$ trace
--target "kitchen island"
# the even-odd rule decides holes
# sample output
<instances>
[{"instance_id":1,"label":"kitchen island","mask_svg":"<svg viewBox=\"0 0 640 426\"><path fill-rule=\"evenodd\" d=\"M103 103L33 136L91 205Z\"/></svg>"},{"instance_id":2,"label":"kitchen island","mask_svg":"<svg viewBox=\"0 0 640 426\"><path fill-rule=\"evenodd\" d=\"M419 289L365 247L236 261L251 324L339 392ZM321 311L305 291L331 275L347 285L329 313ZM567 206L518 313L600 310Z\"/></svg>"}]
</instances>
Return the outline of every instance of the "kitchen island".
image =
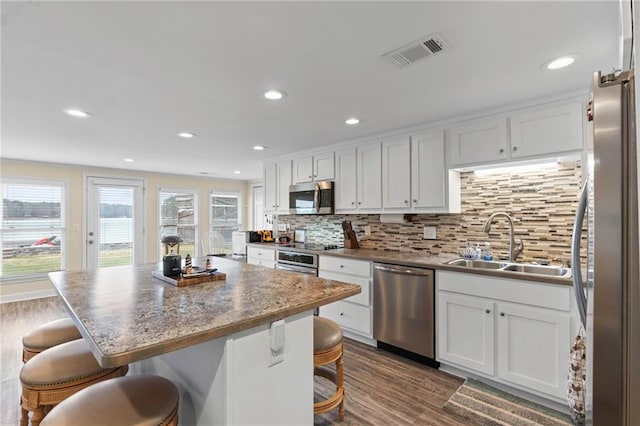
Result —
<instances>
[{"instance_id":1,"label":"kitchen island","mask_svg":"<svg viewBox=\"0 0 640 426\"><path fill-rule=\"evenodd\" d=\"M211 265L227 275L226 280L209 282L183 287L176 287L152 277L152 272L161 266L157 264L55 272L48 275L66 307L101 366L108 367L129 364L131 374L157 374L171 379L180 389L180 423L186 425L251 424L313 424L313 309L359 293L359 286L281 271L270 270L219 258ZM271 348L283 342L280 360ZM271 334L281 334L283 340L273 340ZM280 329L271 333L272 324Z\"/></svg>"}]
</instances>

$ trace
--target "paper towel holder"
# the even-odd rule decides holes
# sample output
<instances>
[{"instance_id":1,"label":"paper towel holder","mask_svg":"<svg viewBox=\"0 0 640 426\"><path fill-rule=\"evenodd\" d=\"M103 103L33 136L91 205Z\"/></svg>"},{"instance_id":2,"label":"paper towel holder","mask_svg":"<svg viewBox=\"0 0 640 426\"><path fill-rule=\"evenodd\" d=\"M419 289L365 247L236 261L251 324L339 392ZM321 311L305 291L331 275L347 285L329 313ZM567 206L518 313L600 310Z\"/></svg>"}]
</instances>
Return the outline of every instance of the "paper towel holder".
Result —
<instances>
[{"instance_id":1,"label":"paper towel holder","mask_svg":"<svg viewBox=\"0 0 640 426\"><path fill-rule=\"evenodd\" d=\"M401 224L407 224L412 222L415 214L380 214L380 223Z\"/></svg>"}]
</instances>

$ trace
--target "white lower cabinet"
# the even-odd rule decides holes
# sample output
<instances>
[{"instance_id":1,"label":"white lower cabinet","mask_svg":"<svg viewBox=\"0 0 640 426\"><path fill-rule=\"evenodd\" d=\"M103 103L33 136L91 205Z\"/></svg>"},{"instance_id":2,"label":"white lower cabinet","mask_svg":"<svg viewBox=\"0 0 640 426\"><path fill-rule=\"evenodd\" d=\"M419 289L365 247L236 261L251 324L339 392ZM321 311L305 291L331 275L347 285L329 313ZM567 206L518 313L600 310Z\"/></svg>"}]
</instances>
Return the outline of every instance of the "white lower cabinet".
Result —
<instances>
[{"instance_id":1,"label":"white lower cabinet","mask_svg":"<svg viewBox=\"0 0 640 426\"><path fill-rule=\"evenodd\" d=\"M437 358L441 363L484 376L496 381L547 397L564 398L566 394L566 380L571 340L570 288L566 286L479 276L479 275L438 271L436 284L438 289L437 326L438 345Z\"/></svg>"},{"instance_id":2,"label":"white lower cabinet","mask_svg":"<svg viewBox=\"0 0 640 426\"><path fill-rule=\"evenodd\" d=\"M444 361L450 361L460 366L490 375L494 375L494 331L493 302L487 299L446 292L440 292L438 296L439 311L438 318L439 327L438 336L440 354L439 358Z\"/></svg>"},{"instance_id":3,"label":"white lower cabinet","mask_svg":"<svg viewBox=\"0 0 640 426\"><path fill-rule=\"evenodd\" d=\"M254 265L262 266L273 269L275 268L275 250L266 248L249 246L247 249L247 263Z\"/></svg>"},{"instance_id":4,"label":"white lower cabinet","mask_svg":"<svg viewBox=\"0 0 640 426\"><path fill-rule=\"evenodd\" d=\"M361 293L343 300L320 307L318 315L331 319L340 325L350 336L367 343L372 343L372 311L370 291L372 278L371 273L371 262L362 260L346 259L340 257L320 255L319 260L319 277L359 285L361 289Z\"/></svg>"}]
</instances>

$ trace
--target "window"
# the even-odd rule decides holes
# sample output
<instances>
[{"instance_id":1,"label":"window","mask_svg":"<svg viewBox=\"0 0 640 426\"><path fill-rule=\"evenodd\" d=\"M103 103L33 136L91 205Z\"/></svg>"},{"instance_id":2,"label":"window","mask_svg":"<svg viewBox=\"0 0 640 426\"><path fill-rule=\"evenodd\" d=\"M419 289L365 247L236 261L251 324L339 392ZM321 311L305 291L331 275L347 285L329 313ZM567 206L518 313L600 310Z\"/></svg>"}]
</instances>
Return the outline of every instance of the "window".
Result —
<instances>
[{"instance_id":1,"label":"window","mask_svg":"<svg viewBox=\"0 0 640 426\"><path fill-rule=\"evenodd\" d=\"M3 178L2 187L3 197L1 229L2 239L2 260L0 264L0 275L3 279L20 279L41 277L48 272L65 269L66 205L66 185L63 181Z\"/></svg>"},{"instance_id":2,"label":"window","mask_svg":"<svg viewBox=\"0 0 640 426\"><path fill-rule=\"evenodd\" d=\"M179 253L185 257L187 253L194 257L199 256L198 234L197 205L198 199L196 190L169 188L160 188L159 195L159 218L160 252L162 257L167 252L167 248L162 241L166 241L171 244L177 240L179 241ZM178 245L168 246L169 253L172 250L178 254Z\"/></svg>"},{"instance_id":3,"label":"window","mask_svg":"<svg viewBox=\"0 0 640 426\"><path fill-rule=\"evenodd\" d=\"M209 253L223 253L232 254L232 232L240 230L241 220L240 216L241 208L241 197L239 193L223 193L211 191L211 230L208 241L207 248Z\"/></svg>"}]
</instances>

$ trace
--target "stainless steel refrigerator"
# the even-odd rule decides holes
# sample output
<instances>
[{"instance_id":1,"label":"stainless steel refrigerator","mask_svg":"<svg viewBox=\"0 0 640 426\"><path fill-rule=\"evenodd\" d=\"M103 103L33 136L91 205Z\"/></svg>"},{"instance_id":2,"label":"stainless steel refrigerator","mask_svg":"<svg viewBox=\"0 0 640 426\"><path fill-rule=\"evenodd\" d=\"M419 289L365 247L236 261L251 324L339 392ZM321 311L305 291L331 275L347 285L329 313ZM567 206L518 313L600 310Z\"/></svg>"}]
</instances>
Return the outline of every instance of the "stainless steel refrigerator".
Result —
<instances>
[{"instance_id":1,"label":"stainless steel refrigerator","mask_svg":"<svg viewBox=\"0 0 640 426\"><path fill-rule=\"evenodd\" d=\"M638 239L638 154L636 144L636 126L634 84L634 71L630 70L623 73L604 75L599 72L594 74L592 98L587 113L589 118L588 157L585 166L586 180L576 218L573 242L574 289L581 321L586 331L586 423L598 425L640 425L640 292ZM586 217L587 238L586 275L582 281L584 264L580 262L580 242L583 217Z\"/></svg>"}]
</instances>

